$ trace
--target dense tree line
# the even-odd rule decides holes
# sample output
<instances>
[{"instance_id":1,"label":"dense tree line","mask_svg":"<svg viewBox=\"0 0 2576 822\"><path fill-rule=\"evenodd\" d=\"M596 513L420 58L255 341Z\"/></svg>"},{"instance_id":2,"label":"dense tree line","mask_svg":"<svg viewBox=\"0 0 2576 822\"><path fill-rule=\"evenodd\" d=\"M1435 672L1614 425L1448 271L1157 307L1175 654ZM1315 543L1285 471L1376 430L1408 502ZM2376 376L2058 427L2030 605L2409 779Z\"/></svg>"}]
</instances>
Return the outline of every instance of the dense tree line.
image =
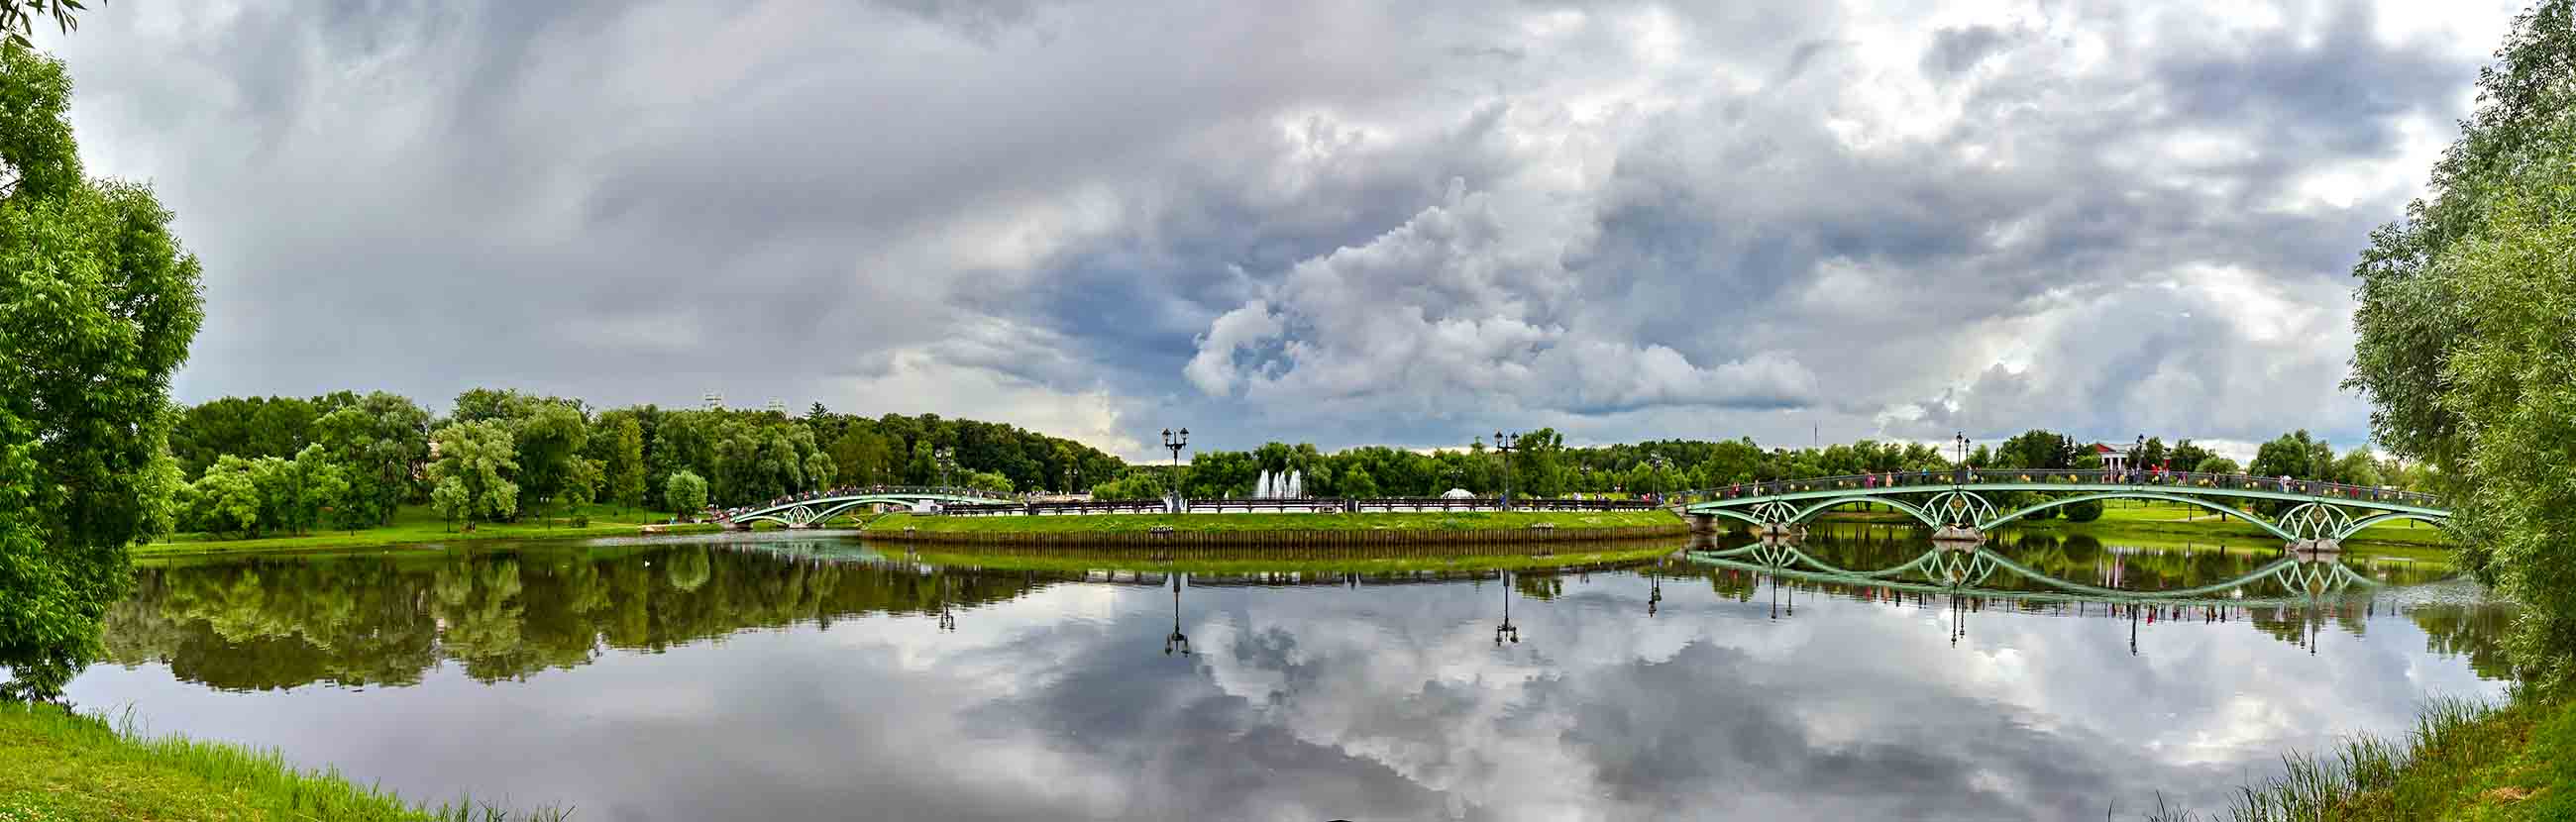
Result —
<instances>
[{"instance_id":1,"label":"dense tree line","mask_svg":"<svg viewBox=\"0 0 2576 822\"><path fill-rule=\"evenodd\" d=\"M969 485L999 492L1071 492L1125 473L1124 461L1088 446L998 423L891 414L873 418L832 413L818 404L801 418L774 411L663 408L647 405L594 411L581 400L479 388L460 393L443 417L398 394L341 392L317 397L221 398L177 412L169 434L177 525L182 530L246 536L386 524L400 503L427 503L454 522L509 521L599 501L633 509L683 512L709 505L747 505L798 493L867 485Z\"/></svg>"}]
</instances>

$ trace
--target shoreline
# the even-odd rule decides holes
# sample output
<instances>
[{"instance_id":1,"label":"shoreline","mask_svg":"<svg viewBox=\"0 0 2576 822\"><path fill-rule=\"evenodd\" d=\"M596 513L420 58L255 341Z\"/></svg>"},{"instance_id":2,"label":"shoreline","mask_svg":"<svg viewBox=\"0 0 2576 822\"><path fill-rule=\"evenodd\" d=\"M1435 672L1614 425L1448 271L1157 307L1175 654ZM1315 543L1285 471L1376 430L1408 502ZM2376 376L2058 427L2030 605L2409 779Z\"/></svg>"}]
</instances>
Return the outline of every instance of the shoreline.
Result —
<instances>
[{"instance_id":1,"label":"shoreline","mask_svg":"<svg viewBox=\"0 0 2576 822\"><path fill-rule=\"evenodd\" d=\"M1087 515L1083 524L1072 518L944 518L883 514L864 527L816 529L820 534L853 535L886 542L952 545L1016 545L1038 547L1215 548L1300 547L1388 548L1561 543L1689 537L1690 521L1659 510L1610 514L1578 512L1513 512L1507 516L1527 518L1502 524L1480 524L1472 519L1496 514L1285 514ZM372 550L436 551L476 542L534 542L591 539L705 536L732 532L715 523L612 523L584 526L495 525L468 532L423 531L398 527L240 540L201 539L136 545L129 552L136 561L240 555L289 555ZM1989 538L2035 535L2061 538L2081 536L2108 542L2130 539L2160 544L2195 538L2267 541L2261 530L2237 523L2109 517L2090 523L2051 522L2017 523ZM2434 559L2452 547L2438 528L2397 525L2370 529L2346 544L2346 551ZM1904 525L1913 520L1839 511L1817 519L1817 525ZM1311 517L1293 528L1247 518ZM1009 527L1014 519L1055 526L1043 531ZM1149 524L1098 521L1110 517L1158 520ZM1586 524L1574 518L1608 516L1621 520ZM1172 525L1170 534L1152 534L1151 525ZM945 526L938 530L919 530L925 520ZM1551 517L1551 527L1528 527ZM1267 523L1268 528L1235 527ZM1410 523L1385 518L1414 518Z\"/></svg>"}]
</instances>

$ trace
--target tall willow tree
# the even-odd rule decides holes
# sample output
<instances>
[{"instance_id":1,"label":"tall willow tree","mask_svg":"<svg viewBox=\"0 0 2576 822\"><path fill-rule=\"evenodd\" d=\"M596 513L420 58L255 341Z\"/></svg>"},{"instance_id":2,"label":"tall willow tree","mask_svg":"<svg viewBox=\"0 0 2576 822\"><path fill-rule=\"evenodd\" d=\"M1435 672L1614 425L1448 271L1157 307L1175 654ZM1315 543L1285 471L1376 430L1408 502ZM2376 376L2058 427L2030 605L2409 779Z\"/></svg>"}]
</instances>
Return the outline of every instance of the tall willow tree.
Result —
<instances>
[{"instance_id":1,"label":"tall willow tree","mask_svg":"<svg viewBox=\"0 0 2576 822\"><path fill-rule=\"evenodd\" d=\"M2454 507L2464 562L2501 590L2528 603L2514 654L2525 676L2547 687L2576 679L2576 539L2576 448L2576 400L2568 394L2576 368L2576 285L2567 256L2576 182L2576 17L2571 0L2547 0L2517 19L2493 66L2480 72L2478 109L2431 172L2429 199L2411 203L2405 219L2378 229L2357 268L2356 348L2350 385L2372 400L2375 436L2398 455L2432 463Z\"/></svg>"},{"instance_id":2,"label":"tall willow tree","mask_svg":"<svg viewBox=\"0 0 2576 822\"><path fill-rule=\"evenodd\" d=\"M71 86L61 63L16 43L0 43L0 665L9 675L0 697L56 699L67 679L100 654L100 619L129 579L126 546L149 535L166 478L169 376L183 362L202 319L198 264L167 229L171 216L145 186L85 178L65 113Z\"/></svg>"}]
</instances>

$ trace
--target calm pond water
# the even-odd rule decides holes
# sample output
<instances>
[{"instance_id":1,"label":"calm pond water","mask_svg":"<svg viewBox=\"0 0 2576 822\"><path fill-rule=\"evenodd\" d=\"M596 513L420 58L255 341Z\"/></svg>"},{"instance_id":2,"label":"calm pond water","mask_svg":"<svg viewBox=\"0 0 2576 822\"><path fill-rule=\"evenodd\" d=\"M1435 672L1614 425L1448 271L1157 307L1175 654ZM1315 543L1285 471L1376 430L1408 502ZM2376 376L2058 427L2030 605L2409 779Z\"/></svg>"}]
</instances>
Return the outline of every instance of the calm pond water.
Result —
<instances>
[{"instance_id":1,"label":"calm pond water","mask_svg":"<svg viewBox=\"0 0 2576 822\"><path fill-rule=\"evenodd\" d=\"M570 803L582 820L852 819L2069 819L2132 818L2160 792L2209 808L2230 786L2274 772L2284 751L2319 747L2344 732L2401 730L2425 694L2497 696L2503 610L2426 563L2345 561L2354 574L2262 575L2196 603L2139 606L2078 589L2179 590L2266 573L2278 553L2180 545L2143 549L2034 538L1978 554L1941 554L1896 532L1845 529L1767 558L1734 543L1623 567L1347 574L1328 559L1300 559L1271 574L1240 563L1172 568L1146 559L924 555L844 538L753 537L180 562L142 570L135 596L110 614L111 661L76 679L70 695L87 709L132 709L146 728L261 745L417 796ZM1778 568L1806 561L1867 572L1930 558L1887 580ZM2285 584L2332 585L2347 593L2284 603ZM1930 583L1953 573L1987 593L1956 595Z\"/></svg>"}]
</instances>

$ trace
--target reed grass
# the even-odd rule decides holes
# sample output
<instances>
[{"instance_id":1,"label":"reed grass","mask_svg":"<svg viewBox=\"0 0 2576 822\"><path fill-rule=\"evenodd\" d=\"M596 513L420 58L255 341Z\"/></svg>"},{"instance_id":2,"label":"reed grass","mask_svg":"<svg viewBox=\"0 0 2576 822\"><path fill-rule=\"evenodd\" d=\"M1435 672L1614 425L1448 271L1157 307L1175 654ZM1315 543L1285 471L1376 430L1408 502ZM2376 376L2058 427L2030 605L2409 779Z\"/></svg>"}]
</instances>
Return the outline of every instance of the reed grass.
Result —
<instances>
[{"instance_id":1,"label":"reed grass","mask_svg":"<svg viewBox=\"0 0 2576 822\"><path fill-rule=\"evenodd\" d=\"M2394 738L2364 735L2345 738L2325 754L2285 754L2280 775L2236 788L2225 809L2209 812L2172 805L2160 796L2146 822L2364 822L2432 820L2559 820L2576 815L2576 703L2519 695L2504 703L2438 697L2425 703L2413 727Z\"/></svg>"}]
</instances>

